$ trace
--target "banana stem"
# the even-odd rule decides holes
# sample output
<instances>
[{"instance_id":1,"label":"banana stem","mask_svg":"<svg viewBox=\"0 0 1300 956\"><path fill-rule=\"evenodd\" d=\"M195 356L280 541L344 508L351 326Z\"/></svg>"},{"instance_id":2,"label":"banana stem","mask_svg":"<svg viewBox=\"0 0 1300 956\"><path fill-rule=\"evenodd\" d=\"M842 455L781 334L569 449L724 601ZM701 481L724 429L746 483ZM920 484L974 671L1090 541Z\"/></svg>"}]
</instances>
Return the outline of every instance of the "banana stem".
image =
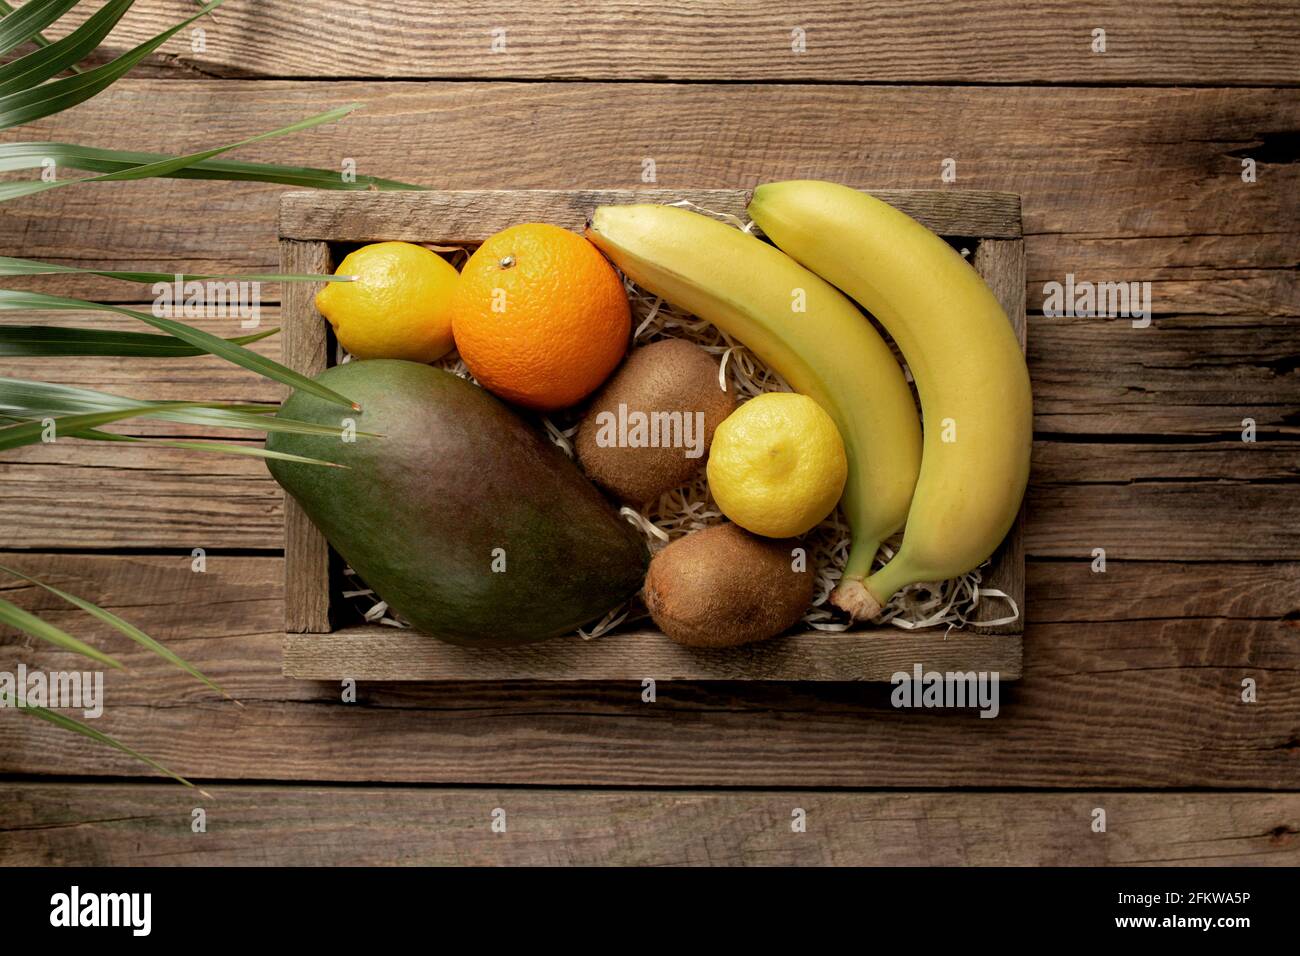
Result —
<instances>
[{"instance_id":1,"label":"banana stem","mask_svg":"<svg viewBox=\"0 0 1300 956\"><path fill-rule=\"evenodd\" d=\"M880 541L861 540L854 538L843 572L843 579L853 579L861 581L870 574L872 564L880 546Z\"/></svg>"},{"instance_id":2,"label":"banana stem","mask_svg":"<svg viewBox=\"0 0 1300 956\"><path fill-rule=\"evenodd\" d=\"M876 600L882 605L888 601L896 592L914 580L907 565L896 556L888 562L877 572L866 579L865 585Z\"/></svg>"},{"instance_id":3,"label":"banana stem","mask_svg":"<svg viewBox=\"0 0 1300 956\"><path fill-rule=\"evenodd\" d=\"M840 581L830 598L833 604L849 613L853 620L870 620L881 613L881 604L867 588L864 581L870 571L872 562L879 548L879 541L870 542L855 540L853 544Z\"/></svg>"}]
</instances>

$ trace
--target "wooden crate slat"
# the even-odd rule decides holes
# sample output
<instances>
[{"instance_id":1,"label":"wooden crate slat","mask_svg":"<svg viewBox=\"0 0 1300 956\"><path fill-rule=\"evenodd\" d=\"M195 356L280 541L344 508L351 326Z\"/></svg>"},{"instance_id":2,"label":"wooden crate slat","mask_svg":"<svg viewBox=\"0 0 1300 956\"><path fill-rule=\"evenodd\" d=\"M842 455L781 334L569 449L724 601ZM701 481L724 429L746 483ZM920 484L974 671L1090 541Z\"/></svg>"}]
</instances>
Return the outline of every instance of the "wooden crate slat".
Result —
<instances>
[{"instance_id":1,"label":"wooden crate slat","mask_svg":"<svg viewBox=\"0 0 1300 956\"><path fill-rule=\"evenodd\" d=\"M680 647L655 630L611 634L593 641L567 637L518 648L474 649L455 647L414 631L371 625L350 625L334 630L330 603L339 597L330 577L331 548L296 505L286 497L286 604L285 675L306 679L358 679L378 681L531 680L701 680L884 681L920 662L928 671L997 671L1005 681L1020 677L1024 607L1023 512L986 571L982 587L1004 591L1019 607L1022 618L1010 624L908 632L889 627L841 632L808 631L741 648L708 650ZM596 204L685 201L715 213L743 216L749 192L737 190L487 190L404 193L289 193L279 207L283 269L301 272L329 270L332 243L358 243L392 239L436 243L475 243L516 222L537 220L581 231ZM973 263L1007 311L1023 348L1025 343L1025 251L1021 237L1019 197L1014 194L947 190L896 190L871 193L910 214L941 235L974 241ZM312 375L332 363L327 325L315 309L310 285L287 285L283 313L287 364ZM979 615L984 621L1005 615L1006 603L991 600Z\"/></svg>"},{"instance_id":2,"label":"wooden crate slat","mask_svg":"<svg viewBox=\"0 0 1300 956\"><path fill-rule=\"evenodd\" d=\"M1024 294L1026 261L1023 239L985 239L980 241L972 257L973 266L989 286L1007 314L1024 351L1027 345L1027 326ZM993 556L981 583L983 590L997 589L1008 595L1020 612L1020 618L1013 622L993 625L977 625L973 630L988 634L1020 634L1024 631L1025 595L1024 506L1023 501L1016 520L1007 536ZM998 620L1006 616L1008 605L1002 600L993 600L982 605L976 621Z\"/></svg>"},{"instance_id":3,"label":"wooden crate slat","mask_svg":"<svg viewBox=\"0 0 1300 956\"><path fill-rule=\"evenodd\" d=\"M744 218L750 192L738 189L653 189L555 190L483 190L404 192L292 192L282 196L279 218L280 237L304 240L364 242L387 239L420 242L437 241L449 243L479 242L502 229L520 222L542 221L581 231L596 205L685 201L716 213ZM955 190L871 190L871 195L890 203L941 235L993 238L1021 238L1020 196L1009 192Z\"/></svg>"},{"instance_id":4,"label":"wooden crate slat","mask_svg":"<svg viewBox=\"0 0 1300 956\"><path fill-rule=\"evenodd\" d=\"M285 550L285 632L327 633L331 630L330 545L292 497L286 493L284 500ZM285 283L283 295L284 336L284 362L291 368L309 376L315 376L327 368L329 341L327 323L315 308L314 298L316 283ZM281 271L290 274L327 274L334 271L328 243L281 240Z\"/></svg>"},{"instance_id":5,"label":"wooden crate slat","mask_svg":"<svg viewBox=\"0 0 1300 956\"><path fill-rule=\"evenodd\" d=\"M285 643L284 674L300 679L353 679L378 681L525 680L552 681L642 680L889 681L896 672L910 673L919 661L927 671L997 671L1003 680L1019 679L1021 672L1021 641L1016 637L941 629L913 633L892 628L838 633L813 631L789 635L740 648L722 649L687 648L676 644L657 631L616 632L591 640L569 636L512 648L476 649L453 646L409 629L364 624L327 634L290 634Z\"/></svg>"}]
</instances>

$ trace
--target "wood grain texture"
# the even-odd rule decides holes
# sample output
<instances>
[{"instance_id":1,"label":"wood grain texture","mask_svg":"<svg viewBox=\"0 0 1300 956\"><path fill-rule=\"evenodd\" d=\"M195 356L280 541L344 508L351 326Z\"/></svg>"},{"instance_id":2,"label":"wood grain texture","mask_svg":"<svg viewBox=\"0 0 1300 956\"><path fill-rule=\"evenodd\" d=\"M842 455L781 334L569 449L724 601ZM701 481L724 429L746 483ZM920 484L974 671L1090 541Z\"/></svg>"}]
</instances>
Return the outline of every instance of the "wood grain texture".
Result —
<instances>
[{"instance_id":1,"label":"wood grain texture","mask_svg":"<svg viewBox=\"0 0 1300 956\"><path fill-rule=\"evenodd\" d=\"M1192 566L1112 560L1105 575L1093 574L1089 558L1028 564L1026 655L1022 682L1002 687L999 717L981 720L973 712L895 710L887 687L863 684L660 684L655 704L642 702L639 682L541 683L360 684L357 703L342 704L340 684L285 680L280 674L283 568L280 559L209 555L206 574L192 573L188 553L171 556L0 555L0 563L15 565L122 614L201 667L247 705L242 711L168 664L30 586L2 581L0 594L95 642L123 660L131 672L106 675L106 712L95 725L188 775L209 780L271 779L452 784L926 788L972 787L1296 789L1300 781L1300 646L1295 639L1300 563L1232 563ZM0 774L140 775L130 758L45 724L15 716L0 720ZM8 633L1 648L4 661L53 668L80 666L81 659ZM1258 703L1241 703L1241 681L1257 681Z\"/></svg>"},{"instance_id":2,"label":"wood grain texture","mask_svg":"<svg viewBox=\"0 0 1300 956\"><path fill-rule=\"evenodd\" d=\"M1300 373L1295 344L1300 334L1300 321L1294 318L1179 315L1155 318L1149 328L1135 328L1128 319L1032 317L1030 321L1029 360L1034 391L1036 432L1058 434L1241 437L1244 417L1254 419L1259 435L1300 435Z\"/></svg>"},{"instance_id":3,"label":"wood grain texture","mask_svg":"<svg viewBox=\"0 0 1300 956\"><path fill-rule=\"evenodd\" d=\"M597 639L559 638L532 645L484 651L452 646L415 631L377 626L357 626L326 633L290 633L285 636L283 673L289 677L311 680L428 681L710 681L889 681L899 671L910 676L918 661L928 671L998 673L1001 680L1012 681L1021 676L1021 643L1018 632L984 635L967 631L910 633L888 628L840 633L807 632L794 634L737 649L682 648L656 630L619 632Z\"/></svg>"},{"instance_id":4,"label":"wood grain texture","mask_svg":"<svg viewBox=\"0 0 1300 956\"><path fill-rule=\"evenodd\" d=\"M330 547L292 496L284 495L285 605L285 631L291 633L329 631L331 624L330 601L331 557ZM294 370L313 379L327 368L332 341L328 324L315 307L316 283L297 283L286 286L283 309L287 322L284 331L285 363ZM334 268L329 246L323 242L281 240L280 269L286 273L311 274L331 274Z\"/></svg>"},{"instance_id":5,"label":"wood grain texture","mask_svg":"<svg viewBox=\"0 0 1300 956\"><path fill-rule=\"evenodd\" d=\"M478 190L376 193L301 191L283 194L278 215L278 235L288 239L363 242L390 240L452 244L480 242L515 223L542 221L581 233L597 205L613 204L686 202L713 213L748 221L749 191L736 189L642 189L580 190ZM1022 235L1020 198L1013 194L985 190L871 190L872 194L944 236L1018 238Z\"/></svg>"},{"instance_id":6,"label":"wood grain texture","mask_svg":"<svg viewBox=\"0 0 1300 956\"><path fill-rule=\"evenodd\" d=\"M120 443L62 440L6 451L0 465L0 519L4 547L38 549L112 549L145 548L169 550L253 548L280 550L283 546L283 496L261 460L249 457Z\"/></svg>"},{"instance_id":7,"label":"wood grain texture","mask_svg":"<svg viewBox=\"0 0 1300 956\"><path fill-rule=\"evenodd\" d=\"M359 170L448 189L641 187L644 159L654 159L660 188L751 188L759 182L795 176L825 178L874 189L939 188L1021 193L1028 258L1027 301L1031 313L1041 309L1044 283L1074 273L1079 280L1150 280L1156 314L1300 315L1300 170L1288 130L1300 129L1300 100L1293 91L1200 89L769 86L721 84L398 82L255 82L124 80L86 106L0 137L92 142L99 146L184 152L292 122L333 103L362 102L366 108L337 124L248 148L240 157L339 167L349 157ZM189 182L147 182L66 189L7 204L0 240L30 257L76 264L205 272L270 270L277 260L273 230L279 187ZM122 284L60 278L41 287L122 296ZM1242 156L1258 160L1258 182L1240 181ZM957 182L945 187L939 179L945 157L957 160Z\"/></svg>"},{"instance_id":8,"label":"wood grain texture","mask_svg":"<svg viewBox=\"0 0 1300 956\"><path fill-rule=\"evenodd\" d=\"M164 46L160 58L181 75L304 77L503 77L601 79L713 79L766 81L984 83L1295 85L1300 74L1300 35L1291 5L1223 0L1157 0L1136 4L1107 0L932 5L921 0L808 0L796 9L774 0L704 6L686 1L624 0L576 6L548 0L523 7L499 1L448 0L433 7L416 0L342 6L318 0L235 0L205 23L205 49L195 52L188 31ZM110 49L122 53L192 12L182 0L142 0L112 35ZM1092 31L1101 26L1108 34L1105 54L1092 52ZM89 15L75 10L49 36L56 36ZM795 28L803 30L804 52L795 52ZM504 44L493 51L494 31L504 31Z\"/></svg>"},{"instance_id":9,"label":"wood grain texture","mask_svg":"<svg viewBox=\"0 0 1300 956\"><path fill-rule=\"evenodd\" d=\"M658 790L607 792L579 790L213 786L213 800L203 800L175 786L128 784L0 784L0 866L342 865L738 866L742 865L933 866L1295 866L1300 863L1300 795L1112 792L990 793L773 791L723 792ZM207 833L191 832L191 810L200 802L207 813ZM1092 812L1099 806L1107 813L1107 832L1091 833ZM492 832L492 812L505 811L506 833ZM804 810L805 832L791 832L794 810Z\"/></svg>"}]
</instances>

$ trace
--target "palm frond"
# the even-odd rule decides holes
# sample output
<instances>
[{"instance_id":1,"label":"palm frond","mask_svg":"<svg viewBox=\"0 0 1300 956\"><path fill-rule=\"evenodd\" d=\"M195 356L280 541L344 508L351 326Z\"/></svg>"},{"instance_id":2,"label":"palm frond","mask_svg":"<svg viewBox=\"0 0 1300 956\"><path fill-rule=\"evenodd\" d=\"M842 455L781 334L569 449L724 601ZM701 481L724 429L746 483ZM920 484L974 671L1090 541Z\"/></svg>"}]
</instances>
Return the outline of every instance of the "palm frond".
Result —
<instances>
[{"instance_id":1,"label":"palm frond","mask_svg":"<svg viewBox=\"0 0 1300 956\"><path fill-rule=\"evenodd\" d=\"M53 326L0 325L0 357L118 356L123 357L182 357L206 354L203 350L180 341L171 336L146 333ZM235 345L248 345L278 332L279 328L271 328L249 335L225 339Z\"/></svg>"},{"instance_id":2,"label":"palm frond","mask_svg":"<svg viewBox=\"0 0 1300 956\"><path fill-rule=\"evenodd\" d=\"M66 433L73 437L91 440L115 442L142 443L158 447L166 447L216 453L229 454L344 469L349 467L339 463L271 450L258 445L203 441L147 438L116 434L92 428Z\"/></svg>"},{"instance_id":3,"label":"palm frond","mask_svg":"<svg viewBox=\"0 0 1300 956\"><path fill-rule=\"evenodd\" d=\"M134 0L111 0L65 37L52 43L39 44L37 50L0 66L0 96L5 96L34 87L66 69L77 69L77 63L93 52L131 6ZM35 3L29 3L19 12L26 12ZM0 20L0 27L10 19Z\"/></svg>"},{"instance_id":4,"label":"palm frond","mask_svg":"<svg viewBox=\"0 0 1300 956\"><path fill-rule=\"evenodd\" d=\"M0 202L58 188L94 182L127 181L164 176L192 164L244 146L338 120L360 107L358 103L323 112L272 131L259 134L231 144L181 156L165 158L153 163L95 176L63 180L40 180L0 183Z\"/></svg>"},{"instance_id":5,"label":"palm frond","mask_svg":"<svg viewBox=\"0 0 1300 956\"><path fill-rule=\"evenodd\" d=\"M339 171L318 168L220 159L212 159L199 162L167 174L163 178L256 182L264 182L308 188L336 190L423 190L428 187L372 176L358 174L353 181L345 181ZM51 158L59 166L95 172L115 172L157 162L168 157L162 153L108 149L58 142L18 142L0 145L0 172L39 168Z\"/></svg>"},{"instance_id":6,"label":"palm frond","mask_svg":"<svg viewBox=\"0 0 1300 956\"><path fill-rule=\"evenodd\" d=\"M131 623L91 602L7 566L0 565L0 571L21 579L41 588L86 612L195 678L229 699L233 699L224 689L191 664Z\"/></svg>"},{"instance_id":7,"label":"palm frond","mask_svg":"<svg viewBox=\"0 0 1300 956\"><path fill-rule=\"evenodd\" d=\"M83 70L80 63L96 50L132 5L133 0L110 0L63 38L50 43L40 34L76 4L77 0L29 0L19 11L0 0L0 57L28 41L38 49L0 65L0 131L67 110L97 95L186 27L221 5L222 0L207 3L195 14L98 67ZM331 464L229 443L141 439L103 431L101 426L133 418L310 434L338 435L337 428L273 417L269 407L215 403L141 401L82 388L0 378L0 419L15 422L0 428L0 451L39 440L51 418L57 435L116 442L140 442L192 449ZM0 172L56 165L95 174L71 179L0 183L0 201L80 183L165 178L259 181L329 189L419 189L414 185L367 176L343 178L338 172L310 167L232 161L217 157L235 148L336 120L356 107L344 107L224 146L179 156L51 142L0 143ZM124 315L151 326L163 335L47 326L0 327L0 355L214 355L276 381L356 410L360 407L338 394L244 347L276 330L226 340L176 321L127 308L37 293L0 290L0 309L100 310ZM224 694L220 687L183 659L123 619L87 601L11 569L1 568L70 602ZM116 660L15 605L0 598L0 622L110 666L122 667ZM172 282L178 277L156 273L80 269L0 256L0 275L41 275L73 272L137 282ZM193 784L156 761L74 719L42 707L22 707L30 715L113 747L188 786ZM341 281L330 276L180 277L250 281ZM55 78L68 69L76 75Z\"/></svg>"},{"instance_id":8,"label":"palm frond","mask_svg":"<svg viewBox=\"0 0 1300 956\"><path fill-rule=\"evenodd\" d=\"M107 311L131 317L198 348L268 378L336 404L360 411L360 406L334 391L272 360L212 334L174 320L119 306L42 293L0 289L0 310L76 310Z\"/></svg>"},{"instance_id":9,"label":"palm frond","mask_svg":"<svg viewBox=\"0 0 1300 956\"><path fill-rule=\"evenodd\" d=\"M66 414L150 406L153 412L138 417L184 424L335 437L340 436L340 427L279 417L274 406L216 403L191 408L177 409L168 403L146 401L76 386L0 377L0 413L25 420ZM371 438L382 437L375 433L356 431L357 436Z\"/></svg>"},{"instance_id":10,"label":"palm frond","mask_svg":"<svg viewBox=\"0 0 1300 956\"><path fill-rule=\"evenodd\" d=\"M137 283L180 282L212 280L243 282L296 282L300 281L341 282L355 281L353 276L280 273L246 274L190 274L90 269L21 258L0 255L0 276L26 276L62 274L93 275Z\"/></svg>"},{"instance_id":11,"label":"palm frond","mask_svg":"<svg viewBox=\"0 0 1300 956\"><path fill-rule=\"evenodd\" d=\"M24 713L51 723L63 729L75 732L102 744L110 746L144 763L187 787L196 788L192 782L170 770L159 762L121 743L112 737L70 717L39 706L24 705L18 708ZM18 702L13 696L5 693L5 704L9 707L18 707ZM198 790L206 796L210 796L206 791Z\"/></svg>"},{"instance_id":12,"label":"palm frond","mask_svg":"<svg viewBox=\"0 0 1300 956\"><path fill-rule=\"evenodd\" d=\"M224 0L213 0L199 12L159 34L106 64L86 71L76 76L56 80L0 97L0 130L33 121L79 104L103 91L178 32L220 5Z\"/></svg>"},{"instance_id":13,"label":"palm frond","mask_svg":"<svg viewBox=\"0 0 1300 956\"><path fill-rule=\"evenodd\" d=\"M75 414L55 417L40 421L25 421L0 428L0 451L43 442L49 429L53 429L54 441L61 435L73 438L78 431L149 414L157 408L151 403L111 410ZM161 403L163 408L183 408L200 407L203 403L178 402L174 403Z\"/></svg>"},{"instance_id":14,"label":"palm frond","mask_svg":"<svg viewBox=\"0 0 1300 956\"><path fill-rule=\"evenodd\" d=\"M50 44L40 33L77 4L80 0L31 0L16 12L7 2L0 2L0 49L0 55L6 54L24 42L31 41L44 46Z\"/></svg>"},{"instance_id":15,"label":"palm frond","mask_svg":"<svg viewBox=\"0 0 1300 956\"><path fill-rule=\"evenodd\" d=\"M0 624L8 625L29 635L46 641L65 650L75 652L114 669L123 669L123 665L114 658L83 642L57 627L4 599L0 599Z\"/></svg>"}]
</instances>

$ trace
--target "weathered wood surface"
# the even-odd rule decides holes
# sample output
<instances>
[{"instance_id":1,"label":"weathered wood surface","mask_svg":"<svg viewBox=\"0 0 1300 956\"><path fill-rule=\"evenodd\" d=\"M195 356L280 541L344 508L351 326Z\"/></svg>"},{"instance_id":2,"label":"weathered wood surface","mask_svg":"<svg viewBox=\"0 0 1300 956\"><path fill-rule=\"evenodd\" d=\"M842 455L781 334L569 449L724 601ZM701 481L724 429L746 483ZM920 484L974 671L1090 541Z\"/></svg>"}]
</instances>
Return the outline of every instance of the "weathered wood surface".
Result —
<instances>
[{"instance_id":1,"label":"weathered wood surface","mask_svg":"<svg viewBox=\"0 0 1300 956\"><path fill-rule=\"evenodd\" d=\"M1127 319L1033 317L1030 321L1029 360L1034 394L1037 433L1148 436L1241 436L1244 418L1253 418L1259 435L1300 435L1300 366L1296 365L1300 323L1296 318L1193 315L1156 317L1149 328L1137 328Z\"/></svg>"},{"instance_id":2,"label":"weathered wood surface","mask_svg":"<svg viewBox=\"0 0 1300 956\"><path fill-rule=\"evenodd\" d=\"M641 187L645 160L654 159L658 186L665 188L751 188L759 182L796 175L832 179L871 189L939 188L943 159L957 160L957 182L946 187L1020 193L1028 253L1027 301L1031 313L1041 308L1044 283L1065 278L1150 281L1156 314L1299 315L1300 169L1288 131L1300 125L1300 97L1290 90L682 84L299 81L255 82L125 80L83 106L0 138L92 142L98 146L188 151L292 122L333 103L362 102L367 107L338 124L241 150L240 157L340 167L353 158L358 170L446 189ZM60 190L7 204L0 240L34 258L128 268L216 272L273 269L277 259L273 226L280 187L189 182L146 182ZM62 278L40 282L41 288L124 296L123 284ZM1258 182L1241 182L1243 157L1257 159Z\"/></svg>"},{"instance_id":3,"label":"weathered wood surface","mask_svg":"<svg viewBox=\"0 0 1300 956\"><path fill-rule=\"evenodd\" d=\"M209 554L206 573L192 572L188 553L167 556L0 555L0 563L14 564L133 620L210 674L247 706L240 710L171 666L29 586L4 581L0 594L110 648L131 670L106 676L106 712L95 725L188 775L207 780L265 779L457 784L923 788L971 787L1296 789L1300 781L1300 646L1295 639L1300 562L1180 565L1110 560L1105 574L1093 574L1088 559L1029 563L1025 672L1020 683L1001 687L1000 715L989 721L972 712L899 711L889 704L889 687L855 684L659 684L656 703L643 703L640 683L548 684L360 684L357 704L342 704L340 684L285 680L280 674L283 566L279 559ZM0 774L138 776L141 768L129 758L35 720L0 718ZM6 660L55 668L82 666L80 658L9 636ZM1242 680L1257 682L1258 703L1241 702Z\"/></svg>"},{"instance_id":4,"label":"weathered wood surface","mask_svg":"<svg viewBox=\"0 0 1300 956\"><path fill-rule=\"evenodd\" d=\"M412 631L376 625L344 628L330 633L290 633L285 636L284 675L309 680L430 681L474 680L593 681L867 681L888 682L896 672L911 674L915 662L940 672L997 672L1002 680L1016 680L1021 676L1021 642L1019 633L984 635L968 631L897 632L893 629L832 633L806 632L736 649L713 650L681 647L656 630L627 631L588 641L573 636L519 647L476 650L448 645ZM996 603L989 617L1006 613L1005 606Z\"/></svg>"},{"instance_id":5,"label":"weathered wood surface","mask_svg":"<svg viewBox=\"0 0 1300 956\"><path fill-rule=\"evenodd\" d=\"M419 0L340 5L318 0L249 0L227 3L204 24L204 49L195 52L188 30L161 48L175 74L251 77L502 77L598 79L664 79L902 83L908 82L1295 85L1300 74L1300 30L1291 4L1218 0L1154 0L1139 4L1110 0L933 5L922 0L810 0L796 7L774 0L708 6L677 0L671 3L631 0L579 6L550 0L525 6L497 1L448 0L433 7ZM110 49L123 53L193 12L182 0L142 0L113 35ZM1093 53L1093 31L1100 27L1108 34L1105 53ZM67 17L69 28L93 12L93 7ZM795 52L796 28L803 30L804 52Z\"/></svg>"},{"instance_id":6,"label":"weathered wood surface","mask_svg":"<svg viewBox=\"0 0 1300 956\"><path fill-rule=\"evenodd\" d=\"M249 457L127 444L62 440L50 444L32 445L6 452L0 466L0 525L4 547L42 549L180 549L283 548L283 496L261 460Z\"/></svg>"},{"instance_id":7,"label":"weathered wood surface","mask_svg":"<svg viewBox=\"0 0 1300 956\"><path fill-rule=\"evenodd\" d=\"M396 240L452 244L480 242L507 227L522 222L543 221L581 232L596 206L610 204L686 202L712 213L746 220L749 191L741 189L697 189L635 188L575 190L479 190L379 193L300 191L285 194L279 207L278 226L280 237L299 240L336 241L342 238L357 242ZM871 190L874 194L943 236L970 236L1018 239L1022 234L1020 198L1014 194L975 190Z\"/></svg>"},{"instance_id":8,"label":"weathered wood surface","mask_svg":"<svg viewBox=\"0 0 1300 956\"><path fill-rule=\"evenodd\" d=\"M1100 792L1045 794L782 791L716 792L661 790L610 792L575 790L214 786L211 801L175 786L128 784L0 784L0 865L174 866L179 865L596 865L704 865L1295 866L1300 864L1300 795ZM207 814L207 832L193 833L191 811L200 804ZM1106 810L1107 832L1092 833L1093 810ZM495 810L505 811L506 833L491 830ZM795 811L803 810L804 832L792 832Z\"/></svg>"},{"instance_id":9,"label":"weathered wood surface","mask_svg":"<svg viewBox=\"0 0 1300 956\"><path fill-rule=\"evenodd\" d=\"M1268 439L1251 444L1236 440L1208 443L1152 444L1036 442L1026 506L1025 549L1028 557L1087 557L1094 547L1104 547L1113 558L1164 561L1300 560L1300 537L1293 532L1300 517L1300 441ZM0 465L0 512L5 524L5 547L38 550L51 548L282 549L282 494L259 459L125 445L65 441L8 451Z\"/></svg>"}]
</instances>

